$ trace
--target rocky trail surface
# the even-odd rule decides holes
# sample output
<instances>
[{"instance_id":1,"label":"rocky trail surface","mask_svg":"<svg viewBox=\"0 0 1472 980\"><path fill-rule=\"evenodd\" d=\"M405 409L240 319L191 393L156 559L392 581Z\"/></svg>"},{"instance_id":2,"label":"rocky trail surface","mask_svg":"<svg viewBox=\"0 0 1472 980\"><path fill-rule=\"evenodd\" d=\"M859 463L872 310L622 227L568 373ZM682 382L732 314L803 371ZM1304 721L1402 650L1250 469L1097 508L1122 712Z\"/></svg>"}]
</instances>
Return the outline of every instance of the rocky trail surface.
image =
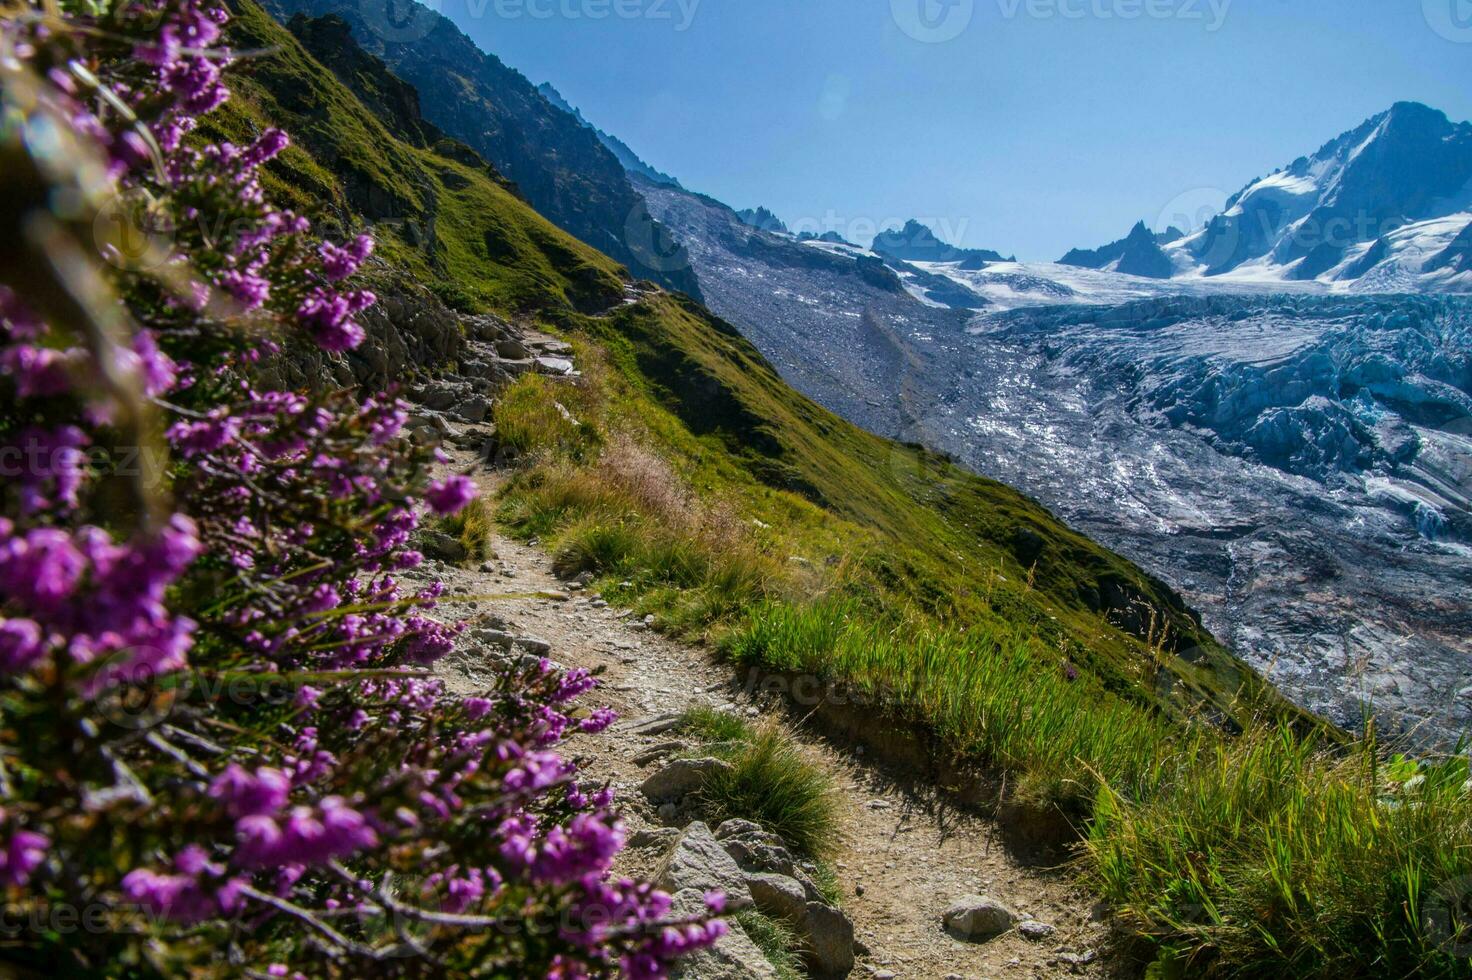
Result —
<instances>
[{"instance_id":1,"label":"rocky trail surface","mask_svg":"<svg viewBox=\"0 0 1472 980\"><path fill-rule=\"evenodd\" d=\"M1064 872L1026 867L1008 855L989 820L955 811L923 787L905 785L885 770L799 729L799 738L836 778L842 798L842 843L833 863L842 889L842 910L852 919L859 952L854 977L977 978L1108 974L1096 959L1107 931L1090 919L1091 901ZM447 566L434 568L455 594L531 596L475 603L473 617L519 639L516 648L549 656L564 667L602 668L606 673L591 700L616 708L622 721L606 734L577 736L568 747L588 760L587 774L615 785L637 847L630 849L626 872L650 873L657 867L672 836L656 832L666 824L638 788L661 764L639 765L650 749L675 738L663 729L665 720L695 706L710 706L751 717L782 712L747 695L737 670L716 660L710 652L662 637L636 618L556 579L546 553L505 539L496 540L496 559L476 570ZM949 905L968 895L986 895L1057 930L1034 942L1015 929L983 944L951 938L941 919ZM451 687L468 693L483 689L493 665L469 645L444 665L443 674Z\"/></svg>"}]
</instances>

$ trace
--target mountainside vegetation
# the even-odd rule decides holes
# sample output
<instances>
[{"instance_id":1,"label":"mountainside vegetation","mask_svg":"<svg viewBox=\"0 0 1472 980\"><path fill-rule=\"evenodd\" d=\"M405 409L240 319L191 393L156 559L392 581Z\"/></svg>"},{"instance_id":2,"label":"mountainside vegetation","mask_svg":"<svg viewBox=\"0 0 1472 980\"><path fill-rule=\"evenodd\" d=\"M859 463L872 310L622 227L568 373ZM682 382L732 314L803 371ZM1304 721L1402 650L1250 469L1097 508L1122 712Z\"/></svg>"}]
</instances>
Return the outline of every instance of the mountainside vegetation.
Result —
<instances>
[{"instance_id":1,"label":"mountainside vegetation","mask_svg":"<svg viewBox=\"0 0 1472 980\"><path fill-rule=\"evenodd\" d=\"M402 194L435 231L414 241L384 229L390 263L441 280L463 308L513 315L572 340L585 377L570 388L529 377L494 407L502 458L516 461L498 510L505 528L552 548L563 572L592 571L605 593L655 616L662 629L716 641L734 661L780 675L804 674L861 694L888 718L918 727L978 772L1009 773L1008 798L1038 814L1061 814L1087 842L1087 872L1133 932L1160 950L1160 969L1245 976L1467 976L1468 961L1436 926L1446 884L1472 870L1467 801L1458 763L1395 761L1372 739L1347 748L1344 736L1295 710L1211 639L1175 594L1137 568L1065 527L1034 502L920 447L897 444L857 429L796 394L738 333L690 299L623 282L624 269L554 230L484 168L447 160L430 148L409 148L257 10L246 5L241 21L252 43L279 47L281 56L251 65L243 100L264 118L283 109L280 89L305 82L330 112L300 111L305 152L281 157L275 175L285 188L325 174L320 200L366 219L352 153L358 131L373 132L373 187L432 187L432 214L423 195ZM356 88L383 84L338 70Z\"/></svg>"}]
</instances>

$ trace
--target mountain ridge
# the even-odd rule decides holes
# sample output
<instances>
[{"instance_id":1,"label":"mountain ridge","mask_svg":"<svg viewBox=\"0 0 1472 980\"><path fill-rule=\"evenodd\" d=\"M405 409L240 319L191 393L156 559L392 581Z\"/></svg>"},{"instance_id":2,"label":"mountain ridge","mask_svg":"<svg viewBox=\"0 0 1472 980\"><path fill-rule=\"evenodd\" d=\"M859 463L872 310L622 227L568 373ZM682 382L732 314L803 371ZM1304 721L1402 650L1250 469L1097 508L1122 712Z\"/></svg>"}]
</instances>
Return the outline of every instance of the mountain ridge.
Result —
<instances>
[{"instance_id":1,"label":"mountain ridge","mask_svg":"<svg viewBox=\"0 0 1472 980\"><path fill-rule=\"evenodd\" d=\"M1374 269L1405 257L1405 269L1420 273L1419 255L1405 255L1419 225L1467 212L1472 206L1472 122L1452 123L1444 113L1419 103L1401 102L1323 144L1318 150L1242 187L1204 228L1175 245L1174 252L1181 266L1194 267L1207 277L1230 274L1255 265L1266 274L1297 280L1363 278ZM1365 255L1378 248L1379 261L1364 263Z\"/></svg>"},{"instance_id":2,"label":"mountain ridge","mask_svg":"<svg viewBox=\"0 0 1472 980\"><path fill-rule=\"evenodd\" d=\"M648 164L625 142L592 123L577 108L570 104L550 82L544 82L537 87L537 91L553 106L573 116L579 123L592 130L599 140L615 157L627 172L637 175L654 183L681 186L678 180Z\"/></svg>"},{"instance_id":3,"label":"mountain ridge","mask_svg":"<svg viewBox=\"0 0 1472 980\"><path fill-rule=\"evenodd\" d=\"M334 13L350 26L356 43L420 93L425 117L443 132L465 143L497 168L539 212L567 232L627 266L637 276L700 297L700 284L657 223L653 222L618 158L600 141L595 131L548 101L525 76L481 49L447 17L413 3L411 23L397 27L373 16L377 8L350 0L266 0L266 9L284 24L297 12L315 17Z\"/></svg>"},{"instance_id":4,"label":"mountain ridge","mask_svg":"<svg viewBox=\"0 0 1472 980\"><path fill-rule=\"evenodd\" d=\"M1161 247L1182 239L1185 234L1174 226L1161 233L1151 233L1143 221L1139 221L1125 238L1093 250L1073 249L1058 260L1058 264L1095 269L1103 269L1146 278L1168 279L1173 275L1173 265Z\"/></svg>"}]
</instances>

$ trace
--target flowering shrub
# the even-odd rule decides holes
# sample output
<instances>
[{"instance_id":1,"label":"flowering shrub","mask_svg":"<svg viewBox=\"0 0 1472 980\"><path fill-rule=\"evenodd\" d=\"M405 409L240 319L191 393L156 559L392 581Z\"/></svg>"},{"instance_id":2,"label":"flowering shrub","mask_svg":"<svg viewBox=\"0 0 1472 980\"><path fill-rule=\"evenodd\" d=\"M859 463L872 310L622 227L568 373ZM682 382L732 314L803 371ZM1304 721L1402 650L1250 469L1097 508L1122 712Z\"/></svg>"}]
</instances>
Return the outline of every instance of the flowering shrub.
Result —
<instances>
[{"instance_id":1,"label":"flowering shrub","mask_svg":"<svg viewBox=\"0 0 1472 980\"><path fill-rule=\"evenodd\" d=\"M304 344L341 353L365 339L357 317L375 298L351 285L373 242L314 242L308 220L270 205L255 171L288 145L284 133L265 131L250 146L204 145L190 135L198 118L226 100L223 8L194 0L105 3L6 7L0 37L5 116L0 176L7 183L6 240L25 243L0 266L0 448L11 463L0 499L0 884L28 927L7 932L6 957L104 972L407 975L662 976L678 957L721 936L720 921L671 921L669 896L609 873L624 838L606 787L584 785L575 766L552 750L569 730L601 731L613 715L574 707L595 679L541 665L508 673L478 698L452 698L426 668L452 650L461 626L436 615L441 586L406 593L394 577L423 560L409 545L422 512L456 513L475 496L466 477L430 480L435 454L401 435L407 408L393 396L262 390L255 366ZM136 231L173 247L125 248ZM96 239L107 266L86 259L83 243Z\"/></svg>"}]
</instances>

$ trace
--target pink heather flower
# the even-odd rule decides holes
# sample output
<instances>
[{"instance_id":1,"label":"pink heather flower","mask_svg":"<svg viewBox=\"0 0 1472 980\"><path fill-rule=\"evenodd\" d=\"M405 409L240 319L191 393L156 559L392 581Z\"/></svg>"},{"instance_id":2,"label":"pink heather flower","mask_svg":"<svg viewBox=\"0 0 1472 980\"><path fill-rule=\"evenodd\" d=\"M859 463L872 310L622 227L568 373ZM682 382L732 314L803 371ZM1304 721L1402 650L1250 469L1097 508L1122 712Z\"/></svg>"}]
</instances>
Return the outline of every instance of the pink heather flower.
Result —
<instances>
[{"instance_id":1,"label":"pink heather flower","mask_svg":"<svg viewBox=\"0 0 1472 980\"><path fill-rule=\"evenodd\" d=\"M252 146L242 153L241 162L246 169L255 169L283 152L291 144L288 135L280 129L272 128L265 131Z\"/></svg>"},{"instance_id":2,"label":"pink heather flower","mask_svg":"<svg viewBox=\"0 0 1472 980\"><path fill-rule=\"evenodd\" d=\"M221 904L201 881L199 875L205 868L196 871L171 874L161 874L148 869L135 869L122 878L121 886L124 895L148 911L185 924L197 922L217 914ZM181 853L179 864L190 865L194 863Z\"/></svg>"},{"instance_id":3,"label":"pink heather flower","mask_svg":"<svg viewBox=\"0 0 1472 980\"><path fill-rule=\"evenodd\" d=\"M20 344L0 351L0 375L8 376L14 385L16 397L21 398L49 397L65 393L71 388L67 370L69 356L66 352Z\"/></svg>"},{"instance_id":4,"label":"pink heather flower","mask_svg":"<svg viewBox=\"0 0 1472 980\"><path fill-rule=\"evenodd\" d=\"M44 862L47 849L52 842L46 836L30 830L16 830L0 852L0 884L8 886L24 886L36 869Z\"/></svg>"},{"instance_id":5,"label":"pink heather flower","mask_svg":"<svg viewBox=\"0 0 1472 980\"><path fill-rule=\"evenodd\" d=\"M166 434L170 443L186 458L217 452L238 437L242 424L239 418L228 416L219 418L195 422L180 422L171 427Z\"/></svg>"},{"instance_id":6,"label":"pink heather flower","mask_svg":"<svg viewBox=\"0 0 1472 980\"><path fill-rule=\"evenodd\" d=\"M134 337L132 354L136 357L136 365L143 379L146 394L152 397L157 397L171 390L177 382L178 372L174 362L159 350L153 332L141 329Z\"/></svg>"},{"instance_id":7,"label":"pink heather flower","mask_svg":"<svg viewBox=\"0 0 1472 980\"><path fill-rule=\"evenodd\" d=\"M34 621L25 619L0 619L0 670L15 672L27 670L45 655L45 646L40 628Z\"/></svg>"},{"instance_id":8,"label":"pink heather flower","mask_svg":"<svg viewBox=\"0 0 1472 980\"><path fill-rule=\"evenodd\" d=\"M312 290L297 309L297 316L313 336L320 347L330 352L343 352L354 349L366 338L366 332L352 317L377 301L370 292L358 292L344 296L319 287Z\"/></svg>"},{"instance_id":9,"label":"pink heather flower","mask_svg":"<svg viewBox=\"0 0 1472 980\"><path fill-rule=\"evenodd\" d=\"M464 476L457 475L430 484L425 494L427 503L437 513L443 515L455 514L464 509L477 495L477 489L473 481Z\"/></svg>"},{"instance_id":10,"label":"pink heather flower","mask_svg":"<svg viewBox=\"0 0 1472 980\"><path fill-rule=\"evenodd\" d=\"M271 283L261 276L231 268L220 276L217 284L248 311L259 309L269 299Z\"/></svg>"},{"instance_id":11,"label":"pink heather flower","mask_svg":"<svg viewBox=\"0 0 1472 980\"><path fill-rule=\"evenodd\" d=\"M8 528L0 528L0 596L13 598L37 610L50 610L69 598L80 582L86 568L86 560L69 535L59 529L45 528L34 529L23 538L11 537L6 541Z\"/></svg>"},{"instance_id":12,"label":"pink heather flower","mask_svg":"<svg viewBox=\"0 0 1472 980\"><path fill-rule=\"evenodd\" d=\"M345 247L325 242L319 248L319 254L322 260L324 277L330 282L339 282L354 275L363 262L371 255L373 248L373 240L365 235L361 235Z\"/></svg>"},{"instance_id":13,"label":"pink heather flower","mask_svg":"<svg viewBox=\"0 0 1472 980\"><path fill-rule=\"evenodd\" d=\"M590 716L582 720L579 724L579 730L585 733L594 734L604 731L618 719L618 714L610 708L601 708L592 712Z\"/></svg>"},{"instance_id":14,"label":"pink heather flower","mask_svg":"<svg viewBox=\"0 0 1472 980\"><path fill-rule=\"evenodd\" d=\"M292 786L289 778L278 770L263 767L252 774L237 764L232 763L211 783L209 795L223 803L233 817L268 815L278 812L287 800Z\"/></svg>"},{"instance_id":15,"label":"pink heather flower","mask_svg":"<svg viewBox=\"0 0 1472 980\"><path fill-rule=\"evenodd\" d=\"M79 427L68 425L56 429L28 428L20 433L13 448L18 464L0 467L0 476L15 480L20 490L20 509L27 515L53 508L69 511L79 506L78 494L86 474L86 456L80 449L91 441Z\"/></svg>"}]
</instances>

